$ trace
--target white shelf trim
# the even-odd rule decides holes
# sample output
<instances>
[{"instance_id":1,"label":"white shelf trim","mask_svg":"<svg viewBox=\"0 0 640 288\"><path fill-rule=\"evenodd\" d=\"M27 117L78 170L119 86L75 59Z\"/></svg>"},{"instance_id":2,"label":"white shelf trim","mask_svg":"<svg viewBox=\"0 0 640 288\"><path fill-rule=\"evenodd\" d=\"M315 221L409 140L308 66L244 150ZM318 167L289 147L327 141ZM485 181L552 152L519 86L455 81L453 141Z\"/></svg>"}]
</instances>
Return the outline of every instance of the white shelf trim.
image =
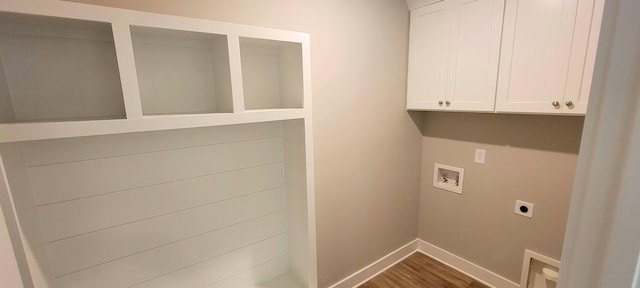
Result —
<instances>
[{"instance_id":1,"label":"white shelf trim","mask_svg":"<svg viewBox=\"0 0 640 288\"><path fill-rule=\"evenodd\" d=\"M115 48L116 48L117 58L125 108L127 119L140 118L143 116L141 104L141 100L136 68L133 51L133 47L130 29L129 25L126 23L114 22L112 25Z\"/></svg>"},{"instance_id":2,"label":"white shelf trim","mask_svg":"<svg viewBox=\"0 0 640 288\"><path fill-rule=\"evenodd\" d=\"M234 35L245 37L302 43L309 40L309 35L305 33L238 24L228 23L208 20L145 12L86 4L61 1L6 0L0 0L0 10L10 12L86 20L105 22L124 22L136 26L141 26L206 33L228 35Z\"/></svg>"},{"instance_id":3,"label":"white shelf trim","mask_svg":"<svg viewBox=\"0 0 640 288\"><path fill-rule=\"evenodd\" d=\"M0 124L0 143L37 140L113 134L164 130L242 124L274 121L298 119L305 119L306 112L302 109L275 109L271 110L258 110L242 113L189 114L144 116L140 118L130 119L97 120L85 121L51 122L23 123Z\"/></svg>"},{"instance_id":4,"label":"white shelf trim","mask_svg":"<svg viewBox=\"0 0 640 288\"><path fill-rule=\"evenodd\" d=\"M240 51L239 36L229 35L227 38L228 46L229 60L231 79L233 110L235 112L245 112L244 93L242 80L241 57Z\"/></svg>"}]
</instances>

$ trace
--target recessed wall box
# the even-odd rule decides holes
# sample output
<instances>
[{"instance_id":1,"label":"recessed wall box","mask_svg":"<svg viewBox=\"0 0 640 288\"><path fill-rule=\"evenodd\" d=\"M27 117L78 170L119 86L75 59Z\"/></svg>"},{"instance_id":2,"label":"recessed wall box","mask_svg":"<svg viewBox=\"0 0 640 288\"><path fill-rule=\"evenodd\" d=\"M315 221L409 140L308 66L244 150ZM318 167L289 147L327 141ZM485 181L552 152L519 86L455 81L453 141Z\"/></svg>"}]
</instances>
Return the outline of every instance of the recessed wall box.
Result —
<instances>
[{"instance_id":1,"label":"recessed wall box","mask_svg":"<svg viewBox=\"0 0 640 288\"><path fill-rule=\"evenodd\" d=\"M457 193L462 194L463 183L464 173L464 169L456 167L445 165L437 163L434 163L434 175L433 186L442 189Z\"/></svg>"}]
</instances>

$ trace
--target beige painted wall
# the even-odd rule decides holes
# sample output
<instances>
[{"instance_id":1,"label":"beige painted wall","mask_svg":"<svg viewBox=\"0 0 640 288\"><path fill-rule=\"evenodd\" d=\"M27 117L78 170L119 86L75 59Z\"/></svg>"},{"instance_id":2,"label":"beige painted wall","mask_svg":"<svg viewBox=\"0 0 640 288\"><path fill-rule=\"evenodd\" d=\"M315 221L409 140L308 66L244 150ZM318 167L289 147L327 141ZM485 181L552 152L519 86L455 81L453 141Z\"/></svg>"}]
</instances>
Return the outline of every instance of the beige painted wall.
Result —
<instances>
[{"instance_id":1,"label":"beige painted wall","mask_svg":"<svg viewBox=\"0 0 640 288\"><path fill-rule=\"evenodd\" d=\"M422 239L518 283L520 279L521 265L524 249L529 249L556 259L560 259L573 179L584 117L543 116L430 112L425 114L424 123L422 180L419 236ZM433 162L465 168L463 196L433 187ZM535 204L533 220L514 214L515 200L521 200ZM486 161L484 165L474 163L475 148L486 149Z\"/></svg>"},{"instance_id":2,"label":"beige painted wall","mask_svg":"<svg viewBox=\"0 0 640 288\"><path fill-rule=\"evenodd\" d=\"M244 0L189 0L185 1L165 0L76 0L82 2L169 14L306 32L311 34L311 50L315 153L319 287L326 287L349 275L417 237L421 133L404 109L405 105L409 11L404 0L315 0L311 1L287 0L258 1Z\"/></svg>"}]
</instances>

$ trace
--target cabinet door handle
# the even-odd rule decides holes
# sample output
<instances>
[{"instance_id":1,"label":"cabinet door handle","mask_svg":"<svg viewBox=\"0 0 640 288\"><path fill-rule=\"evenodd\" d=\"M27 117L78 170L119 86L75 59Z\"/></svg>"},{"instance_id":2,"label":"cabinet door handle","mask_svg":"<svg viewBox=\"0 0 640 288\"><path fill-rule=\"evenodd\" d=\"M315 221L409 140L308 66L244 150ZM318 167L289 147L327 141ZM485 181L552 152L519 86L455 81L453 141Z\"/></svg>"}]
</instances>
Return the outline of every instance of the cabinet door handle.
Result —
<instances>
[{"instance_id":1,"label":"cabinet door handle","mask_svg":"<svg viewBox=\"0 0 640 288\"><path fill-rule=\"evenodd\" d=\"M450 105L451 103L451 102L447 100L445 103L447 104L445 105Z\"/></svg>"},{"instance_id":2,"label":"cabinet door handle","mask_svg":"<svg viewBox=\"0 0 640 288\"><path fill-rule=\"evenodd\" d=\"M559 107L560 105L559 101L553 101L552 104L554 107Z\"/></svg>"},{"instance_id":3,"label":"cabinet door handle","mask_svg":"<svg viewBox=\"0 0 640 288\"><path fill-rule=\"evenodd\" d=\"M441 101L440 99L438 102L439 105L442 105L443 103L442 99Z\"/></svg>"},{"instance_id":4,"label":"cabinet door handle","mask_svg":"<svg viewBox=\"0 0 640 288\"><path fill-rule=\"evenodd\" d=\"M573 106L573 102L569 100L570 101L566 101L565 104L566 106L571 107Z\"/></svg>"}]
</instances>

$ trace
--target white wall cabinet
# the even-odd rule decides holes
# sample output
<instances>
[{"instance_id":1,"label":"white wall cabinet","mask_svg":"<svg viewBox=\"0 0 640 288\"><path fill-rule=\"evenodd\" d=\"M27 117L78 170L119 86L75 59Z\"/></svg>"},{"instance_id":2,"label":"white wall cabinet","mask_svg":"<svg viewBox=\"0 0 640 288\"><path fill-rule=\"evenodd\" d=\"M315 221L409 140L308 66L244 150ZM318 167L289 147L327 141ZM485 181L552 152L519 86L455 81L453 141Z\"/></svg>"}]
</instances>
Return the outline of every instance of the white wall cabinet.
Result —
<instances>
[{"instance_id":1,"label":"white wall cabinet","mask_svg":"<svg viewBox=\"0 0 640 288\"><path fill-rule=\"evenodd\" d=\"M597 0L526 1L514 0L506 3L501 59L496 106L496 112L559 114L585 114L587 107L601 20L603 1Z\"/></svg>"},{"instance_id":2,"label":"white wall cabinet","mask_svg":"<svg viewBox=\"0 0 640 288\"><path fill-rule=\"evenodd\" d=\"M494 105L502 20L503 16L504 0L449 0L436 3L411 11L411 16L407 107L411 110L487 111L493 111Z\"/></svg>"},{"instance_id":3,"label":"white wall cabinet","mask_svg":"<svg viewBox=\"0 0 640 288\"><path fill-rule=\"evenodd\" d=\"M214 287L317 288L311 118L309 34L57 1L37 2L17 0L1 0L0 5L0 185L0 252L10 258L0 261L19 288L75 288Z\"/></svg>"},{"instance_id":4,"label":"white wall cabinet","mask_svg":"<svg viewBox=\"0 0 640 288\"><path fill-rule=\"evenodd\" d=\"M413 110L470 111L485 112L582 115L586 113L604 3L600 0L523 1L473 0L445 0L411 10L411 22L408 77L407 108Z\"/></svg>"}]
</instances>

